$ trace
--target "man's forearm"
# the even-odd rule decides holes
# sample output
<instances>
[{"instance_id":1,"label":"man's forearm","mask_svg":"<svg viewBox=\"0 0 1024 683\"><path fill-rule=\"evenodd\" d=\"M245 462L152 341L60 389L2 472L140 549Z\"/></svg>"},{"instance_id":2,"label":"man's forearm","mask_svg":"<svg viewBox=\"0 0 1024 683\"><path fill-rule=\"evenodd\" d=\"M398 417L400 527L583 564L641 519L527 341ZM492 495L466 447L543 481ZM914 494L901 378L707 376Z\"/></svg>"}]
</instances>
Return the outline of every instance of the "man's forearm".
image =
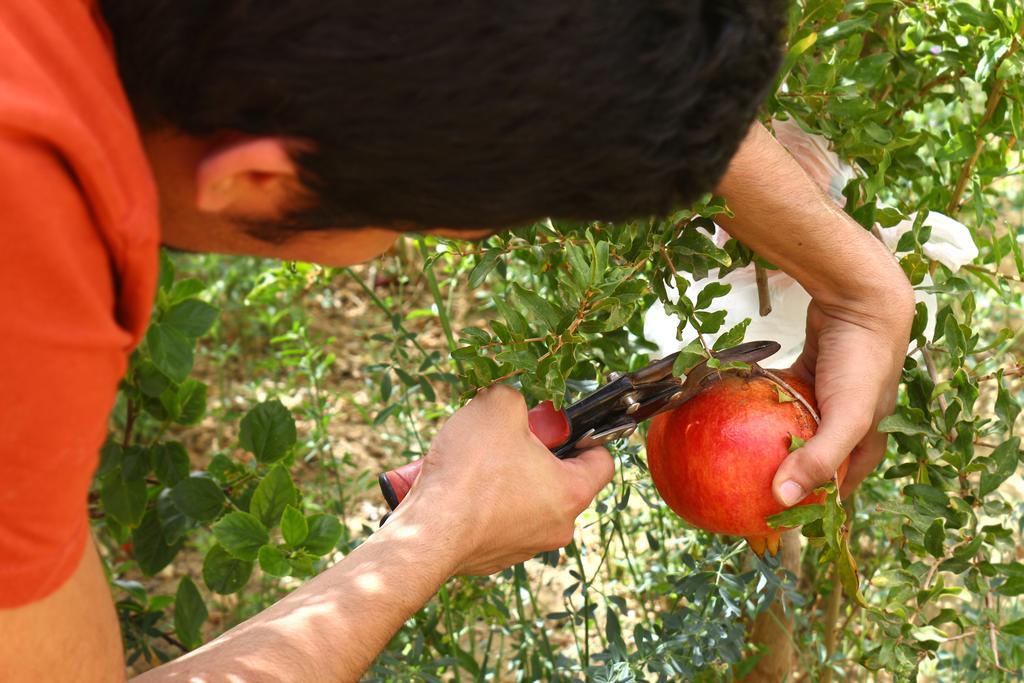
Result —
<instances>
[{"instance_id":1,"label":"man's forearm","mask_svg":"<svg viewBox=\"0 0 1024 683\"><path fill-rule=\"evenodd\" d=\"M716 190L726 199L736 217L715 219L734 236L767 260L797 279L814 298L825 305L856 306L859 301L876 300L889 286L890 278L902 282L900 270L884 246L858 225L821 192L790 155L763 126L755 123Z\"/></svg>"},{"instance_id":2,"label":"man's forearm","mask_svg":"<svg viewBox=\"0 0 1024 683\"><path fill-rule=\"evenodd\" d=\"M343 560L274 605L193 652L138 677L138 682L183 681L190 683L254 681L309 683L315 681L356 681L408 617L420 608L455 570L457 541L455 528L437 511L426 519L402 512Z\"/></svg>"},{"instance_id":3,"label":"man's forearm","mask_svg":"<svg viewBox=\"0 0 1024 683\"><path fill-rule=\"evenodd\" d=\"M835 475L844 460L850 460L846 483L854 486L872 471L885 454L886 436L874 429L881 418L892 412L915 311L913 290L899 266L887 249L827 198L779 143L760 124L753 126L718 188L736 217L719 221L731 234L797 280L812 296L806 319L804 350L791 368L814 386L821 419L816 435L782 462L773 480L773 493L780 504L791 506L817 486Z\"/></svg>"}]
</instances>

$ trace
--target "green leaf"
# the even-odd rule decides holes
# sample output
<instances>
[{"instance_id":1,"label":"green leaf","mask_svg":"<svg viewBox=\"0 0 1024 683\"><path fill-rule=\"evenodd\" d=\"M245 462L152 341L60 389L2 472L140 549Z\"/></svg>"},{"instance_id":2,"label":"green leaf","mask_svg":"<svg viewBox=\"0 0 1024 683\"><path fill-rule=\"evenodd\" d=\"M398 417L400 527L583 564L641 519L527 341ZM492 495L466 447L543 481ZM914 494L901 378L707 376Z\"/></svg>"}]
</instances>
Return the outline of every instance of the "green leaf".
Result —
<instances>
[{"instance_id":1,"label":"green leaf","mask_svg":"<svg viewBox=\"0 0 1024 683\"><path fill-rule=\"evenodd\" d=\"M924 544L925 548L933 557L940 558L944 556L945 528L945 520L937 517L929 527L924 536Z\"/></svg>"},{"instance_id":2,"label":"green leaf","mask_svg":"<svg viewBox=\"0 0 1024 683\"><path fill-rule=\"evenodd\" d=\"M393 386L391 378L391 374L389 371L385 370L382 374L379 388L381 401L385 403L390 399Z\"/></svg>"},{"instance_id":3,"label":"green leaf","mask_svg":"<svg viewBox=\"0 0 1024 683\"><path fill-rule=\"evenodd\" d=\"M968 560L973 558L979 551L984 541L984 534L978 534L968 543L957 548L953 554L955 559L962 560Z\"/></svg>"},{"instance_id":4,"label":"green leaf","mask_svg":"<svg viewBox=\"0 0 1024 683\"><path fill-rule=\"evenodd\" d=\"M812 32L798 40L793 41L789 46L780 73L779 78L784 80L798 60L801 55L814 46L819 36L816 32Z\"/></svg>"},{"instance_id":5,"label":"green leaf","mask_svg":"<svg viewBox=\"0 0 1024 683\"><path fill-rule=\"evenodd\" d=\"M927 306L924 302L917 302L915 309L915 315L912 327L911 335L911 339L919 339L926 329L929 318L929 312Z\"/></svg>"},{"instance_id":6,"label":"green leaf","mask_svg":"<svg viewBox=\"0 0 1024 683\"><path fill-rule=\"evenodd\" d=\"M291 505L286 505L281 522L282 533L285 541L290 547L297 547L303 543L307 538L309 533L309 528L306 520L301 511Z\"/></svg>"},{"instance_id":7,"label":"green leaf","mask_svg":"<svg viewBox=\"0 0 1024 683\"><path fill-rule=\"evenodd\" d=\"M275 462L283 458L297 439L295 423L290 413L278 399L272 399L259 404L250 410L242 420L240 427L240 441L243 448L252 453L260 463L267 464Z\"/></svg>"},{"instance_id":8,"label":"green leaf","mask_svg":"<svg viewBox=\"0 0 1024 683\"><path fill-rule=\"evenodd\" d=\"M568 244L564 246L564 251L569 267L569 274L581 292L589 285L594 284L591 278L593 272L593 268L591 262L587 258L582 248L573 244Z\"/></svg>"},{"instance_id":9,"label":"green leaf","mask_svg":"<svg viewBox=\"0 0 1024 683\"><path fill-rule=\"evenodd\" d=\"M460 338L464 339L467 343L486 344L491 341L491 335L481 328L471 326L463 328L460 332Z\"/></svg>"},{"instance_id":10,"label":"green leaf","mask_svg":"<svg viewBox=\"0 0 1024 683\"><path fill-rule=\"evenodd\" d=\"M214 535L225 550L235 557L242 560L255 560L260 547L269 541L269 535L265 526L253 515L245 512L234 511L227 514L211 527Z\"/></svg>"},{"instance_id":11,"label":"green leaf","mask_svg":"<svg viewBox=\"0 0 1024 683\"><path fill-rule=\"evenodd\" d=\"M957 19L965 23L985 28L990 31L994 32L998 32L1000 27L998 19L988 12L983 11L972 5L966 2L956 2L952 4L958 15Z\"/></svg>"},{"instance_id":12,"label":"green leaf","mask_svg":"<svg viewBox=\"0 0 1024 683\"><path fill-rule=\"evenodd\" d=\"M219 312L217 308L199 299L187 299L175 305L164 314L160 320L161 324L169 326L175 329L185 336L194 339L198 338L208 331L216 320Z\"/></svg>"},{"instance_id":13,"label":"green leaf","mask_svg":"<svg viewBox=\"0 0 1024 683\"><path fill-rule=\"evenodd\" d=\"M204 582L211 591L220 594L232 594L246 585L254 565L251 561L240 560L233 557L220 545L214 545L207 554L204 560L202 573Z\"/></svg>"},{"instance_id":14,"label":"green leaf","mask_svg":"<svg viewBox=\"0 0 1024 683\"><path fill-rule=\"evenodd\" d=\"M100 454L100 464L94 476L99 480L115 469L119 468L123 460L124 449L118 443L109 440L101 447Z\"/></svg>"},{"instance_id":15,"label":"green leaf","mask_svg":"<svg viewBox=\"0 0 1024 683\"><path fill-rule=\"evenodd\" d=\"M144 479L134 478L128 481L123 478L121 469L117 468L110 472L102 479L100 492L102 505L107 515L126 527L133 527L139 524L142 519L147 499L146 483Z\"/></svg>"},{"instance_id":16,"label":"green leaf","mask_svg":"<svg viewBox=\"0 0 1024 683\"><path fill-rule=\"evenodd\" d=\"M1003 634L1015 636L1024 636L1024 617L1002 626L999 630Z\"/></svg>"},{"instance_id":17,"label":"green leaf","mask_svg":"<svg viewBox=\"0 0 1024 683\"><path fill-rule=\"evenodd\" d=\"M133 445L124 450L122 458L122 478L126 481L140 479L144 479L151 469L150 451L142 446Z\"/></svg>"},{"instance_id":18,"label":"green leaf","mask_svg":"<svg viewBox=\"0 0 1024 683\"><path fill-rule=\"evenodd\" d=\"M795 402L796 398L787 391L783 390L781 386L775 385L775 387L777 394L777 398L779 403L784 403Z\"/></svg>"},{"instance_id":19,"label":"green leaf","mask_svg":"<svg viewBox=\"0 0 1024 683\"><path fill-rule=\"evenodd\" d=\"M832 551L838 578L847 596L853 601L862 607L869 607L860 589L860 581L856 562L849 548L849 526L846 519L846 512L839 501L838 492L835 485L831 484L826 487L828 494L825 504L825 516L826 540Z\"/></svg>"},{"instance_id":20,"label":"green leaf","mask_svg":"<svg viewBox=\"0 0 1024 683\"><path fill-rule=\"evenodd\" d=\"M182 547L182 541L169 543L164 533L158 514L155 509L150 509L145 515L139 526L132 533L133 555L144 574L152 576L159 572L170 563Z\"/></svg>"},{"instance_id":21,"label":"green leaf","mask_svg":"<svg viewBox=\"0 0 1024 683\"><path fill-rule=\"evenodd\" d=\"M436 395L431 384L427 379L425 375L420 375L418 378L418 384L422 391L426 400L430 403L434 403L436 400Z\"/></svg>"},{"instance_id":22,"label":"green leaf","mask_svg":"<svg viewBox=\"0 0 1024 683\"><path fill-rule=\"evenodd\" d=\"M841 585L849 598L862 607L869 607L860 589L860 582L856 562L849 548L848 532L844 528L842 536L843 540L837 560L836 565Z\"/></svg>"},{"instance_id":23,"label":"green leaf","mask_svg":"<svg viewBox=\"0 0 1024 683\"><path fill-rule=\"evenodd\" d=\"M208 616L208 611L200 593L190 577L184 576L179 583L174 602L174 623L176 636L189 650L194 649L202 644L201 629Z\"/></svg>"},{"instance_id":24,"label":"green leaf","mask_svg":"<svg viewBox=\"0 0 1024 683\"><path fill-rule=\"evenodd\" d=\"M314 556L307 553L301 553L288 559L292 575L298 577L305 577L312 576L315 572L313 566Z\"/></svg>"},{"instance_id":25,"label":"green leaf","mask_svg":"<svg viewBox=\"0 0 1024 683\"><path fill-rule=\"evenodd\" d=\"M695 309L699 310L707 308L715 298L723 297L732 290L732 285L713 281L704 286L698 295L695 304Z\"/></svg>"},{"instance_id":26,"label":"green leaf","mask_svg":"<svg viewBox=\"0 0 1024 683\"><path fill-rule=\"evenodd\" d=\"M713 346L713 351L721 351L735 346L739 344L743 341L747 328L752 320L748 318L733 327L718 337Z\"/></svg>"},{"instance_id":27,"label":"green leaf","mask_svg":"<svg viewBox=\"0 0 1024 683\"><path fill-rule=\"evenodd\" d=\"M226 498L221 488L216 482L205 476L190 476L177 483L172 492L175 503L179 509L191 518L200 522L208 522L216 518L226 502Z\"/></svg>"},{"instance_id":28,"label":"green leaf","mask_svg":"<svg viewBox=\"0 0 1024 683\"><path fill-rule=\"evenodd\" d=\"M259 549L258 556L259 565L264 572L270 575L278 577L283 577L288 576L291 572L291 567L286 557L282 551L276 547L269 545L264 545Z\"/></svg>"},{"instance_id":29,"label":"green leaf","mask_svg":"<svg viewBox=\"0 0 1024 683\"><path fill-rule=\"evenodd\" d=\"M934 626L926 625L922 626L915 626L910 629L910 633L913 638L920 642L932 641L937 642L943 642L948 638L947 634Z\"/></svg>"},{"instance_id":30,"label":"green leaf","mask_svg":"<svg viewBox=\"0 0 1024 683\"><path fill-rule=\"evenodd\" d=\"M788 447L788 452L791 453L797 450L805 445L806 441L803 439L793 434L790 434L790 443Z\"/></svg>"},{"instance_id":31,"label":"green leaf","mask_svg":"<svg viewBox=\"0 0 1024 683\"><path fill-rule=\"evenodd\" d=\"M768 525L774 528L793 528L798 527L816 520L822 519L825 509L824 504L809 504L807 505L799 505L767 518Z\"/></svg>"},{"instance_id":32,"label":"green leaf","mask_svg":"<svg viewBox=\"0 0 1024 683\"><path fill-rule=\"evenodd\" d=\"M489 273L494 269L497 264L497 259L498 253L489 251L479 258L469 275L468 282L468 286L472 289L479 287L484 281Z\"/></svg>"},{"instance_id":33,"label":"green leaf","mask_svg":"<svg viewBox=\"0 0 1024 683\"><path fill-rule=\"evenodd\" d=\"M166 543L172 544L182 540L195 523L178 508L174 502L171 489L164 488L160 493L157 499L156 506L157 513Z\"/></svg>"},{"instance_id":34,"label":"green leaf","mask_svg":"<svg viewBox=\"0 0 1024 683\"><path fill-rule=\"evenodd\" d=\"M901 407L901 411L882 419L878 426L878 431L885 433L900 433L910 435L916 435L937 436L937 434L927 421L923 412L913 408Z\"/></svg>"},{"instance_id":35,"label":"green leaf","mask_svg":"<svg viewBox=\"0 0 1024 683\"><path fill-rule=\"evenodd\" d=\"M945 345L954 358L966 351L966 339L960 325L954 316L950 315L945 319L944 334Z\"/></svg>"},{"instance_id":36,"label":"green leaf","mask_svg":"<svg viewBox=\"0 0 1024 683\"><path fill-rule=\"evenodd\" d=\"M266 528L270 529L276 526L281 519L282 514L288 505L296 503L297 499L297 491L287 469L281 465L275 465L263 478L255 490L249 506L249 511L259 519Z\"/></svg>"},{"instance_id":37,"label":"green leaf","mask_svg":"<svg viewBox=\"0 0 1024 683\"><path fill-rule=\"evenodd\" d=\"M1024 576L1011 576L995 590L1002 595L1011 596L1018 596L1024 594Z\"/></svg>"},{"instance_id":38,"label":"green leaf","mask_svg":"<svg viewBox=\"0 0 1024 683\"><path fill-rule=\"evenodd\" d=\"M187 477L189 473L190 461L189 456L183 444L176 441L171 441L158 444L152 448L152 455L153 469L158 480L166 486L172 487Z\"/></svg>"},{"instance_id":39,"label":"green leaf","mask_svg":"<svg viewBox=\"0 0 1024 683\"><path fill-rule=\"evenodd\" d=\"M981 474L979 494L983 497L994 491L1005 481L1015 473L1020 453L1020 437L1013 437L996 448L989 457L983 461L989 470Z\"/></svg>"},{"instance_id":40,"label":"green leaf","mask_svg":"<svg viewBox=\"0 0 1024 683\"><path fill-rule=\"evenodd\" d=\"M717 247L707 234L699 229L703 222L699 219L690 222L681 234L678 240L673 243L669 250L675 259L676 255L681 259L675 263L678 267L681 263L688 262L694 275L698 277L704 277L699 271L706 270L706 267L700 268L691 267L699 264L689 257L702 256L712 260L720 265L728 267L731 263L731 258L727 252ZM713 224L709 220L706 227L713 228Z\"/></svg>"},{"instance_id":41,"label":"green leaf","mask_svg":"<svg viewBox=\"0 0 1024 683\"><path fill-rule=\"evenodd\" d=\"M713 334L717 333L723 324L727 315L727 311L721 310L712 312L706 311L698 311L695 315L697 322L695 326L699 332L706 334Z\"/></svg>"},{"instance_id":42,"label":"green leaf","mask_svg":"<svg viewBox=\"0 0 1024 683\"><path fill-rule=\"evenodd\" d=\"M301 547L318 556L322 556L332 551L340 539L341 533L341 526L339 521L334 515L318 514L307 518L309 532Z\"/></svg>"},{"instance_id":43,"label":"green leaf","mask_svg":"<svg viewBox=\"0 0 1024 683\"><path fill-rule=\"evenodd\" d=\"M933 486L921 484L911 484L904 487L903 492L905 495L923 500L937 505L944 506L948 505L949 500L947 494Z\"/></svg>"},{"instance_id":44,"label":"green leaf","mask_svg":"<svg viewBox=\"0 0 1024 683\"><path fill-rule=\"evenodd\" d=\"M191 371L193 364L193 343L178 330L172 327L158 323L150 324L146 337L146 344L154 366L162 373L175 382L183 382Z\"/></svg>"},{"instance_id":45,"label":"green leaf","mask_svg":"<svg viewBox=\"0 0 1024 683\"><path fill-rule=\"evenodd\" d=\"M142 360L135 369L135 378L140 390L144 395L155 398L160 396L171 384L171 380L158 369L152 361L148 360Z\"/></svg>"},{"instance_id":46,"label":"green leaf","mask_svg":"<svg viewBox=\"0 0 1024 683\"><path fill-rule=\"evenodd\" d=\"M181 413L181 405L179 397L179 392L181 385L174 384L168 387L160 396L157 401L150 400L145 402L145 406L152 416L163 422L172 422L177 421Z\"/></svg>"},{"instance_id":47,"label":"green leaf","mask_svg":"<svg viewBox=\"0 0 1024 683\"><path fill-rule=\"evenodd\" d=\"M676 376L682 376L689 372L694 367L709 358L699 340L694 340L681 350L679 352L673 364L672 373Z\"/></svg>"},{"instance_id":48,"label":"green leaf","mask_svg":"<svg viewBox=\"0 0 1024 683\"><path fill-rule=\"evenodd\" d=\"M200 280L193 278L186 278L188 279L179 280L174 283L167 297L168 303L172 305L184 300L194 297L206 289L206 285Z\"/></svg>"},{"instance_id":49,"label":"green leaf","mask_svg":"<svg viewBox=\"0 0 1024 683\"><path fill-rule=\"evenodd\" d=\"M205 414L207 401L207 384L189 377L179 388L177 392L177 402L178 410L174 421L179 424L186 425L196 424Z\"/></svg>"},{"instance_id":50,"label":"green leaf","mask_svg":"<svg viewBox=\"0 0 1024 683\"><path fill-rule=\"evenodd\" d=\"M592 284L599 283L603 279L608 268L610 253L610 244L606 241L600 241L595 244L592 241L593 251L592 269L590 280ZM589 239L593 235L588 235Z\"/></svg>"},{"instance_id":51,"label":"green leaf","mask_svg":"<svg viewBox=\"0 0 1024 683\"><path fill-rule=\"evenodd\" d=\"M1016 401L1004 385L1002 373L1001 370L998 377L998 393L995 405L995 412L1004 425L1008 433L1012 434L1015 421L1021 411L1021 407Z\"/></svg>"},{"instance_id":52,"label":"green leaf","mask_svg":"<svg viewBox=\"0 0 1024 683\"><path fill-rule=\"evenodd\" d=\"M170 290L174 282L175 276L175 270L173 262L167 250L162 248L160 250L159 274L158 285L160 290Z\"/></svg>"},{"instance_id":53,"label":"green leaf","mask_svg":"<svg viewBox=\"0 0 1024 683\"><path fill-rule=\"evenodd\" d=\"M534 292L525 289L516 283L512 287L519 301L532 315L534 321L542 324L541 331L550 332L557 332L559 328L561 317L554 307L546 300Z\"/></svg>"}]
</instances>

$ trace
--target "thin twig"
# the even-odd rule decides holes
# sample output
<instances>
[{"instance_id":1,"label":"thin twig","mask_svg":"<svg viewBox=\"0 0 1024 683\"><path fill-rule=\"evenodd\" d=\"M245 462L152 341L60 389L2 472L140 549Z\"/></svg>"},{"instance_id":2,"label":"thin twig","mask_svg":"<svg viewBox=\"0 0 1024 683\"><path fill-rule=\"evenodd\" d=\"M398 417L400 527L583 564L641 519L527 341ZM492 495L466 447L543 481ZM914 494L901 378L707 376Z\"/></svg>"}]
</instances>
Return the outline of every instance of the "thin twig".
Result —
<instances>
[{"instance_id":1,"label":"thin twig","mask_svg":"<svg viewBox=\"0 0 1024 683\"><path fill-rule=\"evenodd\" d=\"M517 340L513 339L507 342L504 342L500 340L488 342L480 345L475 348L482 349L496 347L514 346L546 341L550 335L546 336L534 337Z\"/></svg>"},{"instance_id":2,"label":"thin twig","mask_svg":"<svg viewBox=\"0 0 1024 683\"><path fill-rule=\"evenodd\" d=\"M998 648L997 635L995 623L989 617L988 626L988 630L989 642L994 660L995 667L1001 671L1008 672L1000 663ZM991 593L985 594L985 601L987 609L991 611L995 609L994 604L994 600Z\"/></svg>"},{"instance_id":3,"label":"thin twig","mask_svg":"<svg viewBox=\"0 0 1024 683\"><path fill-rule=\"evenodd\" d=\"M175 646L179 648L182 652L189 652L189 648L168 633L163 632L160 635L161 638L170 644Z\"/></svg>"},{"instance_id":4,"label":"thin twig","mask_svg":"<svg viewBox=\"0 0 1024 683\"><path fill-rule=\"evenodd\" d=\"M931 380L934 384L938 385L940 381L936 365L928 347L921 347L921 353L925 363L927 371ZM944 395L939 394L938 402L944 414L947 409L948 405Z\"/></svg>"},{"instance_id":5,"label":"thin twig","mask_svg":"<svg viewBox=\"0 0 1024 683\"><path fill-rule=\"evenodd\" d=\"M772 312L772 307L771 294L768 288L767 271L761 264L755 262L755 279L757 288L759 304L759 314L762 318L768 315Z\"/></svg>"},{"instance_id":6,"label":"thin twig","mask_svg":"<svg viewBox=\"0 0 1024 683\"><path fill-rule=\"evenodd\" d=\"M703 349L707 357L711 357L713 353L712 349L708 344L698 326L695 316L690 315L686 317L688 323L692 326ZM662 245L660 252L671 272L675 273L679 272L676 268L667 249Z\"/></svg>"},{"instance_id":7,"label":"thin twig","mask_svg":"<svg viewBox=\"0 0 1024 683\"><path fill-rule=\"evenodd\" d=\"M958 213L963 194L978 160L985 147L986 141L986 135L979 134L974 151L963 167L947 208L947 212L950 216L954 216ZM994 84L989 96L985 112L976 129L980 132L990 121L1003 97L1005 86L1005 79L999 79ZM1016 53L1020 46L1019 42L1014 40L1012 45L994 66L993 73L997 72L1002 63Z\"/></svg>"},{"instance_id":8,"label":"thin twig","mask_svg":"<svg viewBox=\"0 0 1024 683\"><path fill-rule=\"evenodd\" d=\"M1018 283L1024 283L1024 279L981 267L973 264L964 264L963 268L972 272L996 278L1000 278Z\"/></svg>"},{"instance_id":9,"label":"thin twig","mask_svg":"<svg viewBox=\"0 0 1024 683\"><path fill-rule=\"evenodd\" d=\"M972 630L966 631L958 635L947 638L945 642L950 642L959 640L970 637L976 635L977 631L973 629Z\"/></svg>"},{"instance_id":10,"label":"thin twig","mask_svg":"<svg viewBox=\"0 0 1024 683\"><path fill-rule=\"evenodd\" d=\"M1017 362L1011 369L1004 369L1001 376L1004 378L1015 377L1024 377L1024 363ZM999 378L999 373L991 373L975 378L975 381L980 382L989 381Z\"/></svg>"},{"instance_id":11,"label":"thin twig","mask_svg":"<svg viewBox=\"0 0 1024 683\"><path fill-rule=\"evenodd\" d=\"M566 331L559 335L558 340L554 346L545 353L537 358L538 364L557 353L566 343L566 337L572 336L577 330L582 323L590 309L590 304L594 294L590 289L584 295L583 299L580 304L574 319ZM525 368L519 368L511 372L492 381L491 384L497 384L506 380L524 373Z\"/></svg>"},{"instance_id":12,"label":"thin twig","mask_svg":"<svg viewBox=\"0 0 1024 683\"><path fill-rule=\"evenodd\" d=\"M929 569L925 576L918 593L923 593L929 590L932 581L937 573L940 565L945 561L953 557L956 550L970 542L971 539L967 539L948 548L942 557L936 559ZM906 623L913 624L925 605L919 601L911 615L906 619ZM903 635L896 640L898 645L903 639Z\"/></svg>"}]
</instances>

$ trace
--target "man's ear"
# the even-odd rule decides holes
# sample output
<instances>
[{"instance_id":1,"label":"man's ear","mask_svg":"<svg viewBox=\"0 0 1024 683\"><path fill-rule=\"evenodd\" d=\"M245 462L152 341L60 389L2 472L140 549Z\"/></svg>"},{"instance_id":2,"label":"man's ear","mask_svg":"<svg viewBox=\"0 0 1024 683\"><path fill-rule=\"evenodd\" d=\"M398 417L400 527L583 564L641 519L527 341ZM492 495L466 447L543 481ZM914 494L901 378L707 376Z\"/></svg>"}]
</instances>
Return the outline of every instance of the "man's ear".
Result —
<instances>
[{"instance_id":1,"label":"man's ear","mask_svg":"<svg viewBox=\"0 0 1024 683\"><path fill-rule=\"evenodd\" d=\"M273 219L283 214L290 203L294 203L299 189L297 170L289 155L289 149L294 150L302 146L299 142L277 137L240 138L211 149L198 164L195 177L196 195L196 207L203 212L258 219Z\"/></svg>"}]
</instances>

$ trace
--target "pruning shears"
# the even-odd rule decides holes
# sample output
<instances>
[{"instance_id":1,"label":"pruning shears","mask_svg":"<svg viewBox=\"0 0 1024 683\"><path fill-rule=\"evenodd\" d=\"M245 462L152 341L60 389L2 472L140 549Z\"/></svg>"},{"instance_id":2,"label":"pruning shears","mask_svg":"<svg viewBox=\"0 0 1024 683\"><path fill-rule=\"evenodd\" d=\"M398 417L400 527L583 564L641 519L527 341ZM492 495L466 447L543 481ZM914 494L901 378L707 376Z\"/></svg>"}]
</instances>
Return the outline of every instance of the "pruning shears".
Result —
<instances>
[{"instance_id":1,"label":"pruning shears","mask_svg":"<svg viewBox=\"0 0 1024 683\"><path fill-rule=\"evenodd\" d=\"M678 353L672 354L628 374L612 373L607 383L580 400L559 410L549 401L542 402L528 412L529 428L558 458L570 458L580 451L632 435L640 423L660 413L672 410L698 395L717 375L721 366L734 362L755 363L771 356L780 349L780 345L772 341L752 341L712 353L711 357L697 364L682 378L674 376L672 372ZM394 510L405 497L419 474L422 462L418 460L379 475L378 480L383 495L390 509Z\"/></svg>"}]
</instances>

